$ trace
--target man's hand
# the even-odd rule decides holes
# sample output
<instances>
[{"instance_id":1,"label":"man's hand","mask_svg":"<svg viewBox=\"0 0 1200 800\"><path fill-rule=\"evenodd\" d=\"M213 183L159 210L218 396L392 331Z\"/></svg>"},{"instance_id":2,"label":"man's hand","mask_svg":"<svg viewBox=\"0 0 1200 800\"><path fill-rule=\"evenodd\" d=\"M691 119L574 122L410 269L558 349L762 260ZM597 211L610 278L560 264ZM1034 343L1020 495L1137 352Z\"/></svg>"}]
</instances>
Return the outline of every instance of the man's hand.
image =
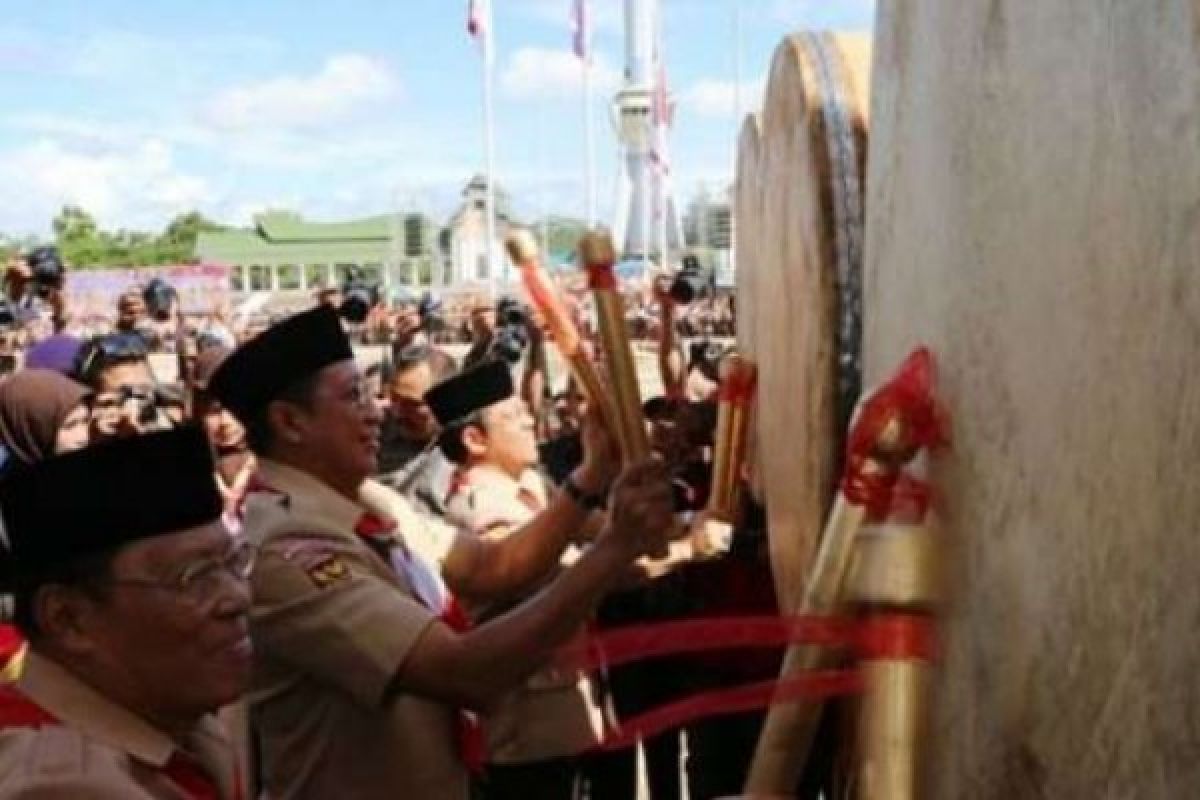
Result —
<instances>
[{"instance_id":1,"label":"man's hand","mask_svg":"<svg viewBox=\"0 0 1200 800\"><path fill-rule=\"evenodd\" d=\"M583 420L582 439L584 453L582 465L574 476L576 482L583 491L589 494L598 494L605 491L612 483L620 472L621 456L617 442L596 408L588 410Z\"/></svg>"},{"instance_id":2,"label":"man's hand","mask_svg":"<svg viewBox=\"0 0 1200 800\"><path fill-rule=\"evenodd\" d=\"M627 549L631 557L662 551L666 548L668 538L674 527L672 492L665 467L660 463L649 461L635 465L622 473L613 489L610 525L603 535L605 539L615 541Z\"/></svg>"}]
</instances>

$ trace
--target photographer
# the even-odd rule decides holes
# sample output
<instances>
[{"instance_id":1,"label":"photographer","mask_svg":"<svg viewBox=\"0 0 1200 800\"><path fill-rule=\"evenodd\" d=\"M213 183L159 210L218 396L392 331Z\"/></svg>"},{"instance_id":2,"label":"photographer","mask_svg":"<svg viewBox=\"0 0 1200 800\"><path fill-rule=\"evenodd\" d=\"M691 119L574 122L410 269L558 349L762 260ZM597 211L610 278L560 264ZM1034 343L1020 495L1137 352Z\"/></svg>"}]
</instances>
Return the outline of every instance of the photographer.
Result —
<instances>
[{"instance_id":1,"label":"photographer","mask_svg":"<svg viewBox=\"0 0 1200 800\"><path fill-rule=\"evenodd\" d=\"M137 333L113 333L95 337L84 344L78 355L73 377L94 391L92 424L94 439L100 440L172 428L182 420L183 413L182 400L159 387L150 367L145 340Z\"/></svg>"},{"instance_id":2,"label":"photographer","mask_svg":"<svg viewBox=\"0 0 1200 800\"><path fill-rule=\"evenodd\" d=\"M68 324L63 288L65 281L65 267L55 247L46 246L34 249L23 258L14 254L9 261L4 279L4 308L0 310L5 325L15 328L25 328L39 320L48 319L50 330L45 334L62 332Z\"/></svg>"},{"instance_id":3,"label":"photographer","mask_svg":"<svg viewBox=\"0 0 1200 800\"><path fill-rule=\"evenodd\" d=\"M478 300L471 309L469 317L469 323L472 345L464 359L463 364L463 369L469 369L481 362L491 353L497 325L497 310L494 304L486 300Z\"/></svg>"}]
</instances>

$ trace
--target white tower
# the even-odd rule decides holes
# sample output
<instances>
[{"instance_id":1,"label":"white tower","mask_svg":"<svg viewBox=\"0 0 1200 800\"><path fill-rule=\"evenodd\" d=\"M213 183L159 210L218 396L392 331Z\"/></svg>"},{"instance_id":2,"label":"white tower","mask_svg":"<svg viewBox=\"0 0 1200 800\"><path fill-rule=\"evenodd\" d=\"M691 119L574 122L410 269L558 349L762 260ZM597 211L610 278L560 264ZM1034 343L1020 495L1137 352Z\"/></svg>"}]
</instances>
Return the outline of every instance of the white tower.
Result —
<instances>
[{"instance_id":1,"label":"white tower","mask_svg":"<svg viewBox=\"0 0 1200 800\"><path fill-rule=\"evenodd\" d=\"M661 58L658 0L625 0L626 58L623 87L614 98L612 110L620 152L620 170L616 211L613 228L614 240L625 259L647 260L661 254L664 240L668 248L677 248L683 245L676 206L671 189L665 135L659 137L655 122L655 90L663 75L657 58ZM670 106L669 98L662 96L658 101Z\"/></svg>"}]
</instances>

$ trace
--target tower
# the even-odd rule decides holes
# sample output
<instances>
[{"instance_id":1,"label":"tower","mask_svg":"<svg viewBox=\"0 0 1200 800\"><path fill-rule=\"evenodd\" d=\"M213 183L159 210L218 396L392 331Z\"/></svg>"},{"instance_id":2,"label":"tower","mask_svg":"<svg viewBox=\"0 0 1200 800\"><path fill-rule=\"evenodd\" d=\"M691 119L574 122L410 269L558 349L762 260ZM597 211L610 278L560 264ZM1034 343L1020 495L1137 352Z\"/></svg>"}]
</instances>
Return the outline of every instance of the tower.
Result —
<instances>
[{"instance_id":1,"label":"tower","mask_svg":"<svg viewBox=\"0 0 1200 800\"><path fill-rule=\"evenodd\" d=\"M661 255L664 240L668 249L681 247L683 242L676 205L671 187L670 167L666 142L671 116L671 102L664 83L666 74L662 68L661 30L658 0L624 0L626 54L623 86L614 97L612 112L620 153L620 171L617 188L618 195L613 229L614 238L624 259L646 260Z\"/></svg>"}]
</instances>

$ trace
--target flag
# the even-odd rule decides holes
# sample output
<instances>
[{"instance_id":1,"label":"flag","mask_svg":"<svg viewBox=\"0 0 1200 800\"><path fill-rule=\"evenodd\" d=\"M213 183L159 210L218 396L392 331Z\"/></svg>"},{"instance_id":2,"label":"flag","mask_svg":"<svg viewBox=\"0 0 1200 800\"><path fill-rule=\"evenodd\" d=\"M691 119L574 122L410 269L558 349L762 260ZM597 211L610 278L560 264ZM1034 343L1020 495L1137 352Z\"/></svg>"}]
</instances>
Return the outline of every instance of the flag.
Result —
<instances>
[{"instance_id":1,"label":"flag","mask_svg":"<svg viewBox=\"0 0 1200 800\"><path fill-rule=\"evenodd\" d=\"M657 79L652 98L651 119L654 130L653 142L650 153L650 160L654 166L664 177L670 173L670 166L666 150L667 138L667 131L671 122L671 113L665 67L660 57L658 61Z\"/></svg>"},{"instance_id":2,"label":"flag","mask_svg":"<svg viewBox=\"0 0 1200 800\"><path fill-rule=\"evenodd\" d=\"M589 57L590 51L590 20L587 5L587 0L573 0L571 20L573 39L573 50L576 56L586 61Z\"/></svg>"},{"instance_id":3,"label":"flag","mask_svg":"<svg viewBox=\"0 0 1200 800\"><path fill-rule=\"evenodd\" d=\"M490 0L469 0L468 13L466 26L469 34L480 42L485 60L490 61L492 56L492 40Z\"/></svg>"}]
</instances>

